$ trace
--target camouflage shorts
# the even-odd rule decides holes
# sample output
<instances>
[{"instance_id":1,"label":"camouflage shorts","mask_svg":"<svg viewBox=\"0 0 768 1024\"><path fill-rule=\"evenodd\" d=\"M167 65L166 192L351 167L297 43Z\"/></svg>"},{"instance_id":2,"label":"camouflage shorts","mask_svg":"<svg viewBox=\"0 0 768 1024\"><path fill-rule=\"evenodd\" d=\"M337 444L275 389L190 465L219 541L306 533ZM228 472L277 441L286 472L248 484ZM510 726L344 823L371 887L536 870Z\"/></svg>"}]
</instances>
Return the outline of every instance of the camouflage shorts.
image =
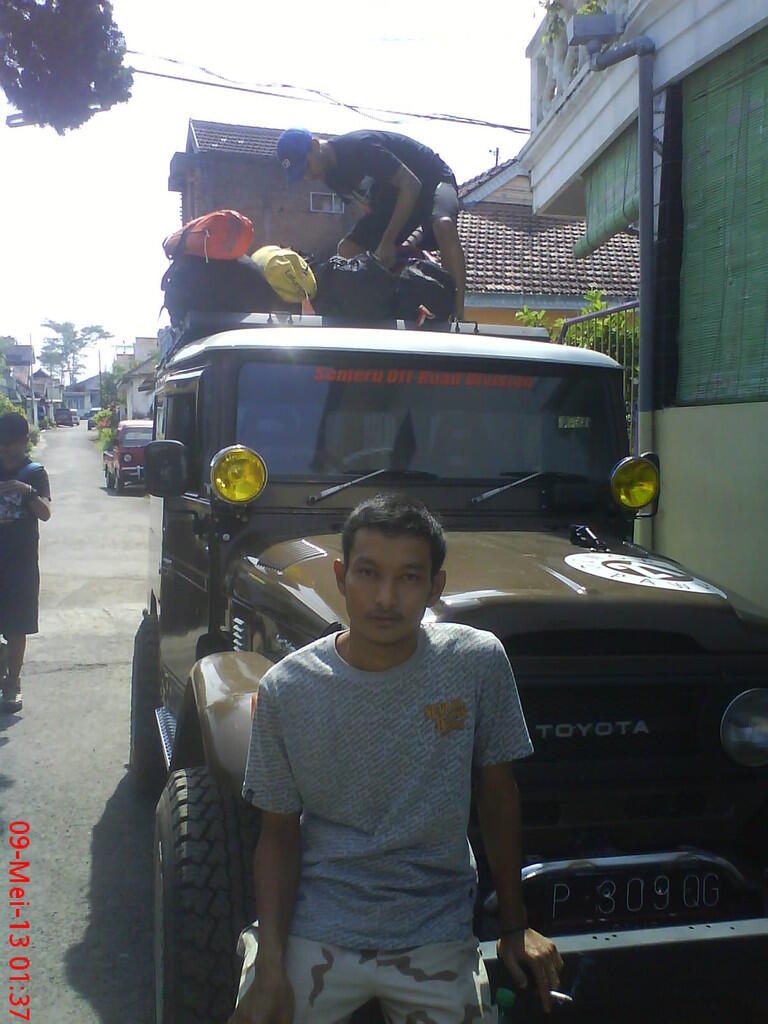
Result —
<instances>
[{"instance_id":1,"label":"camouflage shorts","mask_svg":"<svg viewBox=\"0 0 768 1024\"><path fill-rule=\"evenodd\" d=\"M496 1019L495 1008L491 1008L489 984L477 940L431 944L403 951L355 951L324 943L291 936L288 943L286 963L295 998L294 1024L332 1024L347 1020L355 1010L373 998L378 998L388 1024L490 1024ZM244 957L238 1001L250 987L254 974L253 965L258 945L255 926L242 933L238 949Z\"/></svg>"}]
</instances>

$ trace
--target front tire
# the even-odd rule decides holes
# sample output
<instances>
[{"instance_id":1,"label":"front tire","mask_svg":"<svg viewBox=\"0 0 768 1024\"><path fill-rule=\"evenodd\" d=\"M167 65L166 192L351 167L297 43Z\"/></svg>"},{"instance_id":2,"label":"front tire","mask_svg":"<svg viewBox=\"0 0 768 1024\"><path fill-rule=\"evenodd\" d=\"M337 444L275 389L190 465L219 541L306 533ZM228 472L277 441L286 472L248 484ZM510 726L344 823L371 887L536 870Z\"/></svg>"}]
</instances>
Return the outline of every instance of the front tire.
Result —
<instances>
[{"instance_id":1,"label":"front tire","mask_svg":"<svg viewBox=\"0 0 768 1024\"><path fill-rule=\"evenodd\" d=\"M129 765L139 791L157 798L166 776L166 770L154 710L161 705L159 625L156 615L145 615L135 635L131 682L130 730L129 739Z\"/></svg>"},{"instance_id":2,"label":"front tire","mask_svg":"<svg viewBox=\"0 0 768 1024\"><path fill-rule=\"evenodd\" d=\"M119 472L120 471L116 471L115 478L116 483L115 485L118 493L122 493L124 489L124 483Z\"/></svg>"},{"instance_id":3,"label":"front tire","mask_svg":"<svg viewBox=\"0 0 768 1024\"><path fill-rule=\"evenodd\" d=\"M239 964L235 949L240 931L255 918L253 895L253 855L258 829L256 812L237 797L221 790L205 766L172 772L161 795L156 812L154 848L154 931L155 1024L207 1024L228 1019L234 1007L239 980Z\"/></svg>"}]
</instances>

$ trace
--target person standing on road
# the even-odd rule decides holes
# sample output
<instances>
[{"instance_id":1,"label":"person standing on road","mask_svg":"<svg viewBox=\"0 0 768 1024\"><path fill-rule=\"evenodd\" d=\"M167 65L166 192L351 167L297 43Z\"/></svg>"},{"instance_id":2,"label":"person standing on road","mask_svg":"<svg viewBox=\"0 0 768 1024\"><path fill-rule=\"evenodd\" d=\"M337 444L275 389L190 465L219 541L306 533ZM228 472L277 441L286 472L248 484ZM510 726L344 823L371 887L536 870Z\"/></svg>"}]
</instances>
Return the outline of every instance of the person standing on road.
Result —
<instances>
[{"instance_id":1,"label":"person standing on road","mask_svg":"<svg viewBox=\"0 0 768 1024\"><path fill-rule=\"evenodd\" d=\"M28 437L28 423L24 416L13 411L0 414L0 631L7 641L5 676L2 680L3 690L0 709L7 712L18 712L22 706L20 678L28 635L38 631L39 580L38 551L38 522L50 519L50 489L47 473L41 465L31 461L26 452Z\"/></svg>"},{"instance_id":2,"label":"person standing on road","mask_svg":"<svg viewBox=\"0 0 768 1024\"><path fill-rule=\"evenodd\" d=\"M329 1024L347 1019L355 1009L377 995L388 1021L443 1024L492 1019L488 979L472 926L478 878L467 834L473 774L479 822L500 905L498 954L519 986L525 987L524 965L531 970L545 1009L550 1010L550 990L557 987L563 963L553 942L528 927L522 893L520 801L511 763L533 751L505 648L493 634L459 624L422 622L426 608L438 602L445 584L445 539L439 523L422 504L392 495L379 495L360 504L349 516L342 533L343 559L333 563L337 585L346 602L350 628L322 638L283 659L267 672L259 684L243 788L244 798L262 810L260 838L254 860L258 921L244 935L246 948L238 1004L228 1024Z\"/></svg>"},{"instance_id":3,"label":"person standing on road","mask_svg":"<svg viewBox=\"0 0 768 1024\"><path fill-rule=\"evenodd\" d=\"M397 246L418 231L420 247L440 250L443 266L452 278L456 289L455 312L458 319L464 318L465 258L457 230L459 206L458 187L452 170L434 151L410 138L393 132L363 130L351 132L328 140L320 139L301 129L288 129L281 134L277 146L277 155L289 181L297 181L306 176L311 180L320 180L345 200L356 199L368 210L338 246L338 254L347 259L366 251L374 251L388 269L395 263Z\"/></svg>"}]
</instances>

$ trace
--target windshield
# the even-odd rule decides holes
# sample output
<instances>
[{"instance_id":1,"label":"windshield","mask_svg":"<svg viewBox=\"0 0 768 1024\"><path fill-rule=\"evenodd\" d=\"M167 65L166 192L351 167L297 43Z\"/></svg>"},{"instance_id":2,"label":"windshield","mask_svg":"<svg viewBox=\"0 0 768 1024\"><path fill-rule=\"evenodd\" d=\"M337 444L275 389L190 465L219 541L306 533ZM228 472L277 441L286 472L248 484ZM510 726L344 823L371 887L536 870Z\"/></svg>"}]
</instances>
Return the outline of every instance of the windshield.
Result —
<instances>
[{"instance_id":1,"label":"windshield","mask_svg":"<svg viewBox=\"0 0 768 1024\"><path fill-rule=\"evenodd\" d=\"M377 361L312 364L262 362L245 364L240 373L237 418L237 440L262 454L271 478L341 477L389 468L436 474L440 479L472 482L546 470L584 476L605 482L614 463L627 451L614 417L614 374L576 367L525 365L522 373L511 363L503 366L504 372L487 373L468 369L468 360L443 366L437 363L391 366Z\"/></svg>"},{"instance_id":2,"label":"windshield","mask_svg":"<svg viewBox=\"0 0 768 1024\"><path fill-rule=\"evenodd\" d=\"M142 447L152 440L152 427L146 428L136 428L128 429L123 433L121 443L123 447Z\"/></svg>"}]
</instances>

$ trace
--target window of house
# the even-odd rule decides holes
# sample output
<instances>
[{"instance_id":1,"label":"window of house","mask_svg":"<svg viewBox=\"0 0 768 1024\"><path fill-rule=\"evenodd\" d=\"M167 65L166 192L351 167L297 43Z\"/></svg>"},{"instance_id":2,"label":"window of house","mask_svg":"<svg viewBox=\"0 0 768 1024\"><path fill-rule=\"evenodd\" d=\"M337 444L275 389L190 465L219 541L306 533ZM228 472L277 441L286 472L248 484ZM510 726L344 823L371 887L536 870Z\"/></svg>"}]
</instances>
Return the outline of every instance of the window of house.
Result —
<instances>
[{"instance_id":1,"label":"window of house","mask_svg":"<svg viewBox=\"0 0 768 1024\"><path fill-rule=\"evenodd\" d=\"M310 192L310 212L337 214L343 214L345 209L345 203L339 196L333 193Z\"/></svg>"}]
</instances>

